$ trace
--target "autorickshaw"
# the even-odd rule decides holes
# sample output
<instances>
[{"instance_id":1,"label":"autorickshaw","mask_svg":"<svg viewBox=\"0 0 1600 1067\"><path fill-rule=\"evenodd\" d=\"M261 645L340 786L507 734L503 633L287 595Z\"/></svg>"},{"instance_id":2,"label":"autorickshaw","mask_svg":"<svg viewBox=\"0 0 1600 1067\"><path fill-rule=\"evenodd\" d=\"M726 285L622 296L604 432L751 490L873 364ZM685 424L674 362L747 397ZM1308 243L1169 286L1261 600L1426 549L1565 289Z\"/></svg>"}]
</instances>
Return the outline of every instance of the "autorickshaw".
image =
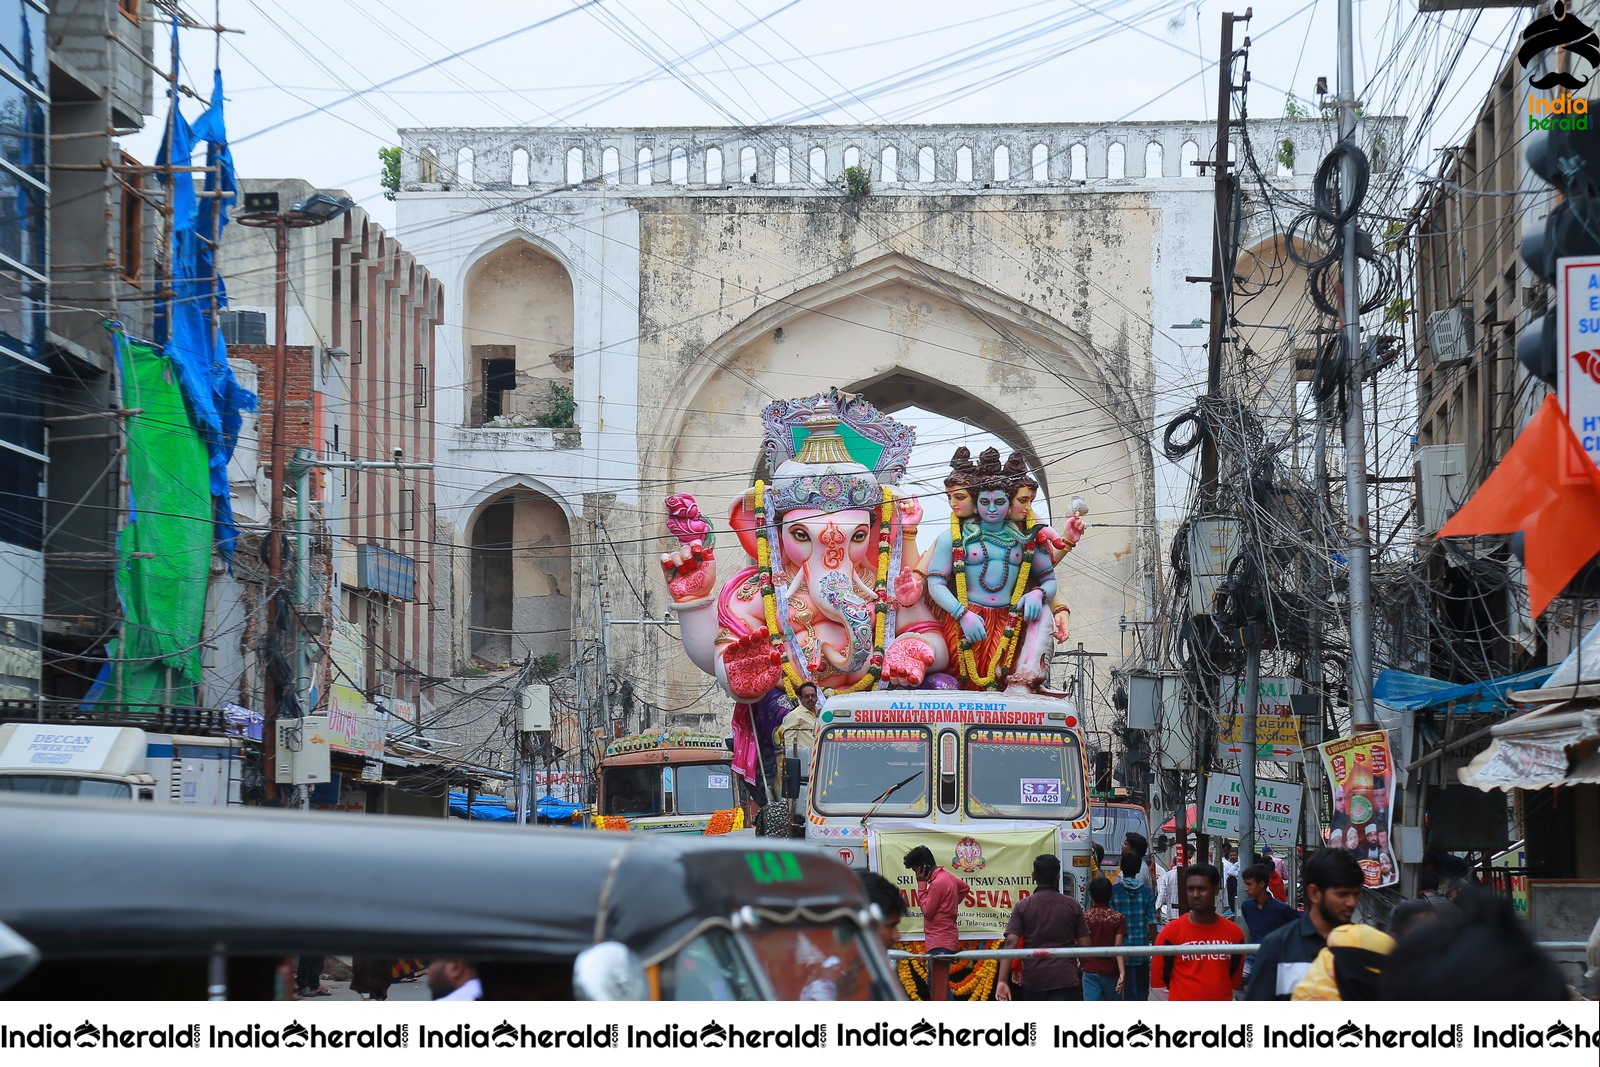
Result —
<instances>
[{"instance_id":1,"label":"autorickshaw","mask_svg":"<svg viewBox=\"0 0 1600 1067\"><path fill-rule=\"evenodd\" d=\"M81 800L0 797L0 922L38 951L38 962L0 996L21 1000L264 999L285 996L282 961L308 955L401 959L461 958L477 965L486 999L892 999L900 992L875 934L875 916L854 874L828 854L781 841L484 826L422 819L255 809L159 809Z\"/></svg>"}]
</instances>

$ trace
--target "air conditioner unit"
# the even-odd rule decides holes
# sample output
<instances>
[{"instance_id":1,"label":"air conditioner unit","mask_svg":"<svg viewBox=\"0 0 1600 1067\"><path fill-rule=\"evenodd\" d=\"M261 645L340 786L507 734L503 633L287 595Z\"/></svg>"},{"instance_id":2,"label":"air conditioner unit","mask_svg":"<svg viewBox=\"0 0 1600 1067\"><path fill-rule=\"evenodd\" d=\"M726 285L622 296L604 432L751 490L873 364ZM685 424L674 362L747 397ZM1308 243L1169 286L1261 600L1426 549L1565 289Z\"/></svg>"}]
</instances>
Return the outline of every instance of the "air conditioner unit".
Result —
<instances>
[{"instance_id":1,"label":"air conditioner unit","mask_svg":"<svg viewBox=\"0 0 1600 1067\"><path fill-rule=\"evenodd\" d=\"M1473 336L1473 321L1466 308L1456 307L1431 313L1428 317L1426 326L1429 344L1435 364L1439 366L1450 366L1468 361L1471 357L1474 345Z\"/></svg>"}]
</instances>

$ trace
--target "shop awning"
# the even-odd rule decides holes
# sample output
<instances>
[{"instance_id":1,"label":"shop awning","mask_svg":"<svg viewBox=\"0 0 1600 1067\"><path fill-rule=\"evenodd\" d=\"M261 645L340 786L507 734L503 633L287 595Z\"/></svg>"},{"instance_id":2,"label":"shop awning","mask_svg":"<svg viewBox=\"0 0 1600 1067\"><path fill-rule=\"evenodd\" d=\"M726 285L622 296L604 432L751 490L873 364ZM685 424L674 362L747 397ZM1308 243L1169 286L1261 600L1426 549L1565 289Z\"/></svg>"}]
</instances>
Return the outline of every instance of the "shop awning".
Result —
<instances>
[{"instance_id":1,"label":"shop awning","mask_svg":"<svg viewBox=\"0 0 1600 1067\"><path fill-rule=\"evenodd\" d=\"M1191 833L1195 831L1199 823L1199 814L1196 806L1190 805L1187 810L1186 825ZM1168 819L1160 828L1162 832L1172 833L1177 830L1176 816Z\"/></svg>"},{"instance_id":2,"label":"shop awning","mask_svg":"<svg viewBox=\"0 0 1600 1067\"><path fill-rule=\"evenodd\" d=\"M1492 744L1457 774L1464 784L1484 790L1537 789L1553 786L1600 783L1600 705L1593 700L1556 702L1494 727L1491 732Z\"/></svg>"},{"instance_id":3,"label":"shop awning","mask_svg":"<svg viewBox=\"0 0 1600 1067\"><path fill-rule=\"evenodd\" d=\"M1490 680L1457 685L1432 678L1392 669L1381 671L1374 682L1373 698L1394 707L1420 710L1453 704L1458 714L1479 714L1503 712L1509 704L1509 695L1514 691L1536 689L1557 670L1553 665Z\"/></svg>"}]
</instances>

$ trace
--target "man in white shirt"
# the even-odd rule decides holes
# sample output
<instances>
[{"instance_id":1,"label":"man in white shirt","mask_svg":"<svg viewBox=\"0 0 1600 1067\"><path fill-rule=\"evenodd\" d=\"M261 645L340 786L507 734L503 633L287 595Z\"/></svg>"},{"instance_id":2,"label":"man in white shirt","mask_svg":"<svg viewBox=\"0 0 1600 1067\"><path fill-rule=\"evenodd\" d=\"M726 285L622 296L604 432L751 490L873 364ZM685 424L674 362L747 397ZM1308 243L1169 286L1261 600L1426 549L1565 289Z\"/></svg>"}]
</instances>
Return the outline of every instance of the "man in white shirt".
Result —
<instances>
[{"instance_id":1,"label":"man in white shirt","mask_svg":"<svg viewBox=\"0 0 1600 1067\"><path fill-rule=\"evenodd\" d=\"M1237 846L1231 843L1225 848L1222 870L1224 882L1225 911L1231 912L1236 909L1240 874L1239 851Z\"/></svg>"},{"instance_id":2,"label":"man in white shirt","mask_svg":"<svg viewBox=\"0 0 1600 1067\"><path fill-rule=\"evenodd\" d=\"M1178 876L1179 870L1175 864L1159 877L1155 894L1155 903L1157 922L1163 925L1178 916L1179 898Z\"/></svg>"},{"instance_id":3,"label":"man in white shirt","mask_svg":"<svg viewBox=\"0 0 1600 1067\"><path fill-rule=\"evenodd\" d=\"M445 1001L474 1001L482 998L482 987L475 968L464 959L436 959L430 962L426 972L430 992L434 1000Z\"/></svg>"}]
</instances>

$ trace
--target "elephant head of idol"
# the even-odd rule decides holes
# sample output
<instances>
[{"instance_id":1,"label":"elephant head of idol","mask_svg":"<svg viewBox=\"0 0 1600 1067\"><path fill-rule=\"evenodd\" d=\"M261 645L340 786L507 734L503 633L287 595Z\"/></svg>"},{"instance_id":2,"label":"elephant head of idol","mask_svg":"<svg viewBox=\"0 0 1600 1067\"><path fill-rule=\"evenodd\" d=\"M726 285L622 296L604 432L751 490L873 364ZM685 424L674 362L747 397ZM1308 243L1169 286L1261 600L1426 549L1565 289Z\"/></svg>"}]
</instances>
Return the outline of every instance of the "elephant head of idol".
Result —
<instances>
[{"instance_id":1,"label":"elephant head of idol","mask_svg":"<svg viewBox=\"0 0 1600 1067\"><path fill-rule=\"evenodd\" d=\"M795 588L805 588L819 613L850 631L850 648L823 647L823 653L834 668L847 672L860 671L871 651L874 593L872 583L877 573L880 550L879 521L884 492L872 470L852 459L838 431L839 419L821 407L804 425L807 435L795 457L778 465L766 496L767 514L756 518L768 524L770 542L775 548L775 568L781 568Z\"/></svg>"}]
</instances>

